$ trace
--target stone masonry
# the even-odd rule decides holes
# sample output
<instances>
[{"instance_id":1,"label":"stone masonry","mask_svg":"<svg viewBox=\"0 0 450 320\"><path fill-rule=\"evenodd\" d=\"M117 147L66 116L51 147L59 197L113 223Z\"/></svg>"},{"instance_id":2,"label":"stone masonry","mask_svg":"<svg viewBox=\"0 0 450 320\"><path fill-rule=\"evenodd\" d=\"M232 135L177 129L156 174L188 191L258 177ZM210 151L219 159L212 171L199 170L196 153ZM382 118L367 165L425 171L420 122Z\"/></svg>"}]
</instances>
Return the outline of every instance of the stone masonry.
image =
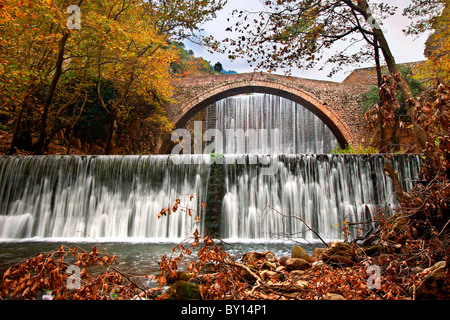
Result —
<instances>
[{"instance_id":1,"label":"stone masonry","mask_svg":"<svg viewBox=\"0 0 450 320\"><path fill-rule=\"evenodd\" d=\"M184 79L175 84L177 92L175 96L176 102L166 108L168 119L174 123L176 128L182 128L192 116L209 105L226 97L247 93L265 93L277 95L295 101L308 109L326 123L338 140L341 145L349 144L355 147L362 145L367 146L373 133L368 128L360 104L369 87L367 83L360 84L353 81L349 83L345 81L341 83L306 79L259 72L251 73L227 75L219 75ZM161 153L170 153L170 136L160 138L157 149Z\"/></svg>"}]
</instances>

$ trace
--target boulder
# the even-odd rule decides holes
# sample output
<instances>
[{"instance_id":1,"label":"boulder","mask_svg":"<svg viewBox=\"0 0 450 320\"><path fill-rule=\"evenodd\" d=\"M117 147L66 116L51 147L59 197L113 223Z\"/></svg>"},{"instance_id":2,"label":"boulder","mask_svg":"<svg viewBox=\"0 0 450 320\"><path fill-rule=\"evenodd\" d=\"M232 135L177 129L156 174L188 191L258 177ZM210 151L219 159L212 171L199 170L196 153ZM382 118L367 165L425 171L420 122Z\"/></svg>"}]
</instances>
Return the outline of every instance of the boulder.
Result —
<instances>
[{"instance_id":1,"label":"boulder","mask_svg":"<svg viewBox=\"0 0 450 320\"><path fill-rule=\"evenodd\" d=\"M283 257L280 257L279 262L282 266L285 266L286 264L286 262L289 258L285 256L281 256Z\"/></svg>"},{"instance_id":2,"label":"boulder","mask_svg":"<svg viewBox=\"0 0 450 320\"><path fill-rule=\"evenodd\" d=\"M166 292L167 298L169 300L201 300L202 298L198 285L187 282L181 280L172 285Z\"/></svg>"},{"instance_id":3,"label":"boulder","mask_svg":"<svg viewBox=\"0 0 450 320\"><path fill-rule=\"evenodd\" d=\"M246 252L248 253L244 253L242 260L243 263L247 265L250 264L254 264L259 260L257 252Z\"/></svg>"},{"instance_id":4,"label":"boulder","mask_svg":"<svg viewBox=\"0 0 450 320\"><path fill-rule=\"evenodd\" d=\"M286 267L286 271L291 272L289 271L298 270L305 270L311 267L311 264L307 261L303 259L297 258L291 258L287 259L285 267Z\"/></svg>"},{"instance_id":5,"label":"boulder","mask_svg":"<svg viewBox=\"0 0 450 320\"><path fill-rule=\"evenodd\" d=\"M425 274L421 281L417 287L416 292L416 299L450 299L450 286L445 284L445 280L446 272L448 272L445 261L440 261L431 267L423 270L422 274Z\"/></svg>"},{"instance_id":6,"label":"boulder","mask_svg":"<svg viewBox=\"0 0 450 320\"><path fill-rule=\"evenodd\" d=\"M168 285L171 285L175 283L180 280L187 281L188 281L192 278L192 274L180 271L177 271L175 275L172 275L169 273L166 274L166 280Z\"/></svg>"},{"instance_id":7,"label":"boulder","mask_svg":"<svg viewBox=\"0 0 450 320\"><path fill-rule=\"evenodd\" d=\"M277 260L273 252L269 251L265 251L263 252L248 252L243 255L242 262L247 265L250 264L256 264L263 263L263 259L265 260L273 263L277 261Z\"/></svg>"},{"instance_id":8,"label":"boulder","mask_svg":"<svg viewBox=\"0 0 450 320\"><path fill-rule=\"evenodd\" d=\"M355 254L354 250L349 244L341 242L336 242L323 251L321 257L324 262L333 266L343 267L348 266L352 266L354 262Z\"/></svg>"},{"instance_id":9,"label":"boulder","mask_svg":"<svg viewBox=\"0 0 450 320\"><path fill-rule=\"evenodd\" d=\"M265 256L266 263L267 262L274 263L278 263L276 262L278 261L274 253L269 251Z\"/></svg>"},{"instance_id":10,"label":"boulder","mask_svg":"<svg viewBox=\"0 0 450 320\"><path fill-rule=\"evenodd\" d=\"M327 293L323 299L324 300L346 300L342 295L334 293Z\"/></svg>"},{"instance_id":11,"label":"boulder","mask_svg":"<svg viewBox=\"0 0 450 320\"><path fill-rule=\"evenodd\" d=\"M303 259L309 262L311 262L311 258L307 252L300 246L294 246L292 250L291 257L292 258L296 258Z\"/></svg>"}]
</instances>

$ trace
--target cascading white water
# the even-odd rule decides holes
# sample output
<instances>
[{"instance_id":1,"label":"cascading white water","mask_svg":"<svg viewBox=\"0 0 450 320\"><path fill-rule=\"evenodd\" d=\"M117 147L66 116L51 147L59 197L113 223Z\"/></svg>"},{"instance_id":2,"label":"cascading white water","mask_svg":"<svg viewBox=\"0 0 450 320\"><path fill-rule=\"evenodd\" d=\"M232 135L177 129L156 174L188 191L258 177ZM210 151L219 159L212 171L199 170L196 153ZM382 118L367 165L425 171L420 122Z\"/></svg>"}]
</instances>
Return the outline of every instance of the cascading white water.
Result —
<instances>
[{"instance_id":1,"label":"cascading white water","mask_svg":"<svg viewBox=\"0 0 450 320\"><path fill-rule=\"evenodd\" d=\"M302 106L288 99L268 94L254 94L230 97L219 101L207 108L206 123L207 128L215 128L224 134L223 154L277 154L328 153L337 146L337 140L329 128L314 114ZM256 135L250 136L247 143L227 138L226 130L241 130L248 132L253 129Z\"/></svg>"},{"instance_id":2,"label":"cascading white water","mask_svg":"<svg viewBox=\"0 0 450 320\"><path fill-rule=\"evenodd\" d=\"M202 223L195 225L194 215L178 212L158 220L157 215L164 208L171 207L179 197L182 205L198 212L205 212L202 203L212 195L211 200L219 209L215 210L212 225L220 225L219 235L223 238L236 240L280 238L315 238L298 218L302 219L325 239L342 238L340 228L330 228L337 224L341 227L344 219L349 222L360 222L369 219L376 206L396 207L391 180L383 172L385 158L380 155L318 155L298 153L328 153L336 144L336 139L328 128L315 116L303 107L289 100L273 96L256 94L225 99L208 109L207 126L223 132L225 151L224 171L217 170L222 164L211 166L211 155L144 156L0 156L0 239L55 238L85 238L91 236L97 239L123 240L142 239L184 239L192 235L193 226L203 229ZM418 179L421 160L419 156L399 155L391 158L407 191L414 185L413 180ZM249 139L226 140L227 129L231 131L244 131L254 130L262 135L249 135ZM267 170L263 154L280 154ZM207 188L210 177L219 177ZM258 159L258 164L250 164L249 158ZM188 201L191 194L196 196L194 201Z\"/></svg>"},{"instance_id":3,"label":"cascading white water","mask_svg":"<svg viewBox=\"0 0 450 320\"><path fill-rule=\"evenodd\" d=\"M192 236L193 226L202 230L203 224L196 225L192 217L179 211L158 220L157 216L161 209L172 206L177 198L181 199L181 205L203 213L201 203L208 198L207 193L217 192L212 186L208 191L208 178L214 175L219 165L210 166L210 155L180 155L184 161L171 161L171 156L40 156L22 157L0 157L0 239L57 238L85 238L89 235L98 239L129 241L135 239L182 239ZM306 231L304 224L293 216L301 218L324 238L342 238L338 229L329 227L337 223L341 226L345 218L349 223L369 219L376 206L395 206L392 183L383 173L384 156L342 155L301 155L279 156L275 163L276 173L262 175L262 161L250 165L249 155L225 155L223 180L225 185L220 220L220 237L235 240L281 238L314 238L313 234ZM420 157L402 155L391 158L407 191L414 185L412 180L417 179L420 166ZM197 195L193 201L188 201L191 194Z\"/></svg>"},{"instance_id":4,"label":"cascading white water","mask_svg":"<svg viewBox=\"0 0 450 320\"><path fill-rule=\"evenodd\" d=\"M391 179L383 173L385 158L379 155L293 155L280 158L277 175L261 175L258 166L245 164L241 165L226 165L226 193L223 199L221 237L230 240L296 238L312 239L316 238L298 218L302 219L323 238L332 239L342 239L342 229L344 218L348 223L365 221L371 218L377 206L394 209L396 203ZM390 157L406 190L410 190L415 183L411 180L418 179L421 163L420 156L401 155ZM244 155L231 156L237 163ZM352 232L351 237L357 236L356 228ZM241 159L239 163L246 163Z\"/></svg>"},{"instance_id":5,"label":"cascading white water","mask_svg":"<svg viewBox=\"0 0 450 320\"><path fill-rule=\"evenodd\" d=\"M194 164L194 160L202 155L184 156L192 161L182 161L186 164L174 165L169 156L56 156L0 157L0 239L45 238L84 238L91 236L97 239L116 239L185 238L193 234L194 217L179 211L158 220L157 216L161 209L173 206L176 199L180 199L183 206L200 212L201 203L206 197L206 190L209 172L209 166ZM195 194L194 200L189 200L191 194Z\"/></svg>"}]
</instances>

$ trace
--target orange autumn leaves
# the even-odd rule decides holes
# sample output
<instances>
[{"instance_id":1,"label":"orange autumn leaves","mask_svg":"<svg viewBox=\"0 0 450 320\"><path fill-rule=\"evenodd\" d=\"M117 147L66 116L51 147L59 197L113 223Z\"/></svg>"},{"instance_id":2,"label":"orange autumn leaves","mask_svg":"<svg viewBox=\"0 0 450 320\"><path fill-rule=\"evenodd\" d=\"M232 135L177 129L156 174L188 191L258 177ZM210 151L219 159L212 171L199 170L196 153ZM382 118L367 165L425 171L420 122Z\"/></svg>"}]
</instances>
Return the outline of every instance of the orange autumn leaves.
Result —
<instances>
[{"instance_id":1,"label":"orange autumn leaves","mask_svg":"<svg viewBox=\"0 0 450 320\"><path fill-rule=\"evenodd\" d=\"M17 264L9 269L4 273L0 287L0 296L9 299L35 299L44 292L51 292L51 298L55 300L61 300L71 299L76 300L83 299L98 300L111 299L112 296L116 298L130 299L142 291L137 292L140 285L117 268L118 262L115 255L101 254L95 246L88 252L78 247L70 248L62 245L58 251L40 254ZM70 275L67 271L70 265L74 265L80 268L79 278L80 282L79 288L72 289L68 287L68 279ZM90 267L94 268L93 272L88 271Z\"/></svg>"}]
</instances>

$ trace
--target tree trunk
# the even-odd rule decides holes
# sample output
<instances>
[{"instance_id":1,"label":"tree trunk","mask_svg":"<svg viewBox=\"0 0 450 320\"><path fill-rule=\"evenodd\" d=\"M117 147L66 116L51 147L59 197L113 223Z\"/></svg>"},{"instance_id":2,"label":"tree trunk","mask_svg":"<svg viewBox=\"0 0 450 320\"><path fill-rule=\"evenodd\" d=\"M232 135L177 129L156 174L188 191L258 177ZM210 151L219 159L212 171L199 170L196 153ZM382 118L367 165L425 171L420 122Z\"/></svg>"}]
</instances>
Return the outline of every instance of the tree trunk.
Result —
<instances>
[{"instance_id":1,"label":"tree trunk","mask_svg":"<svg viewBox=\"0 0 450 320\"><path fill-rule=\"evenodd\" d=\"M20 130L20 126L25 106L25 100L21 105L14 124L13 136L12 139L11 144L8 151L8 155L13 155L15 150L15 147L18 135Z\"/></svg>"},{"instance_id":2,"label":"tree trunk","mask_svg":"<svg viewBox=\"0 0 450 320\"><path fill-rule=\"evenodd\" d=\"M383 125L384 123L382 108L383 105L381 101L381 96L378 103L377 102L380 131L379 152L383 153L387 151L387 144L384 127ZM374 44L374 49L375 59L377 78L378 89L379 91L382 85L382 77L380 61L379 49L377 36L375 34L373 38Z\"/></svg>"},{"instance_id":3,"label":"tree trunk","mask_svg":"<svg viewBox=\"0 0 450 320\"><path fill-rule=\"evenodd\" d=\"M109 155L111 153L113 141L114 140L116 121L116 114L114 110L113 111L111 115L111 118L109 131L106 145L105 150L105 155Z\"/></svg>"},{"instance_id":4,"label":"tree trunk","mask_svg":"<svg viewBox=\"0 0 450 320\"><path fill-rule=\"evenodd\" d=\"M18 136L19 134L23 115L28 113L30 107L28 103L28 99L34 95L41 88L41 84L38 84L33 87L29 87L28 91L23 100L19 108L20 108L17 114L16 118L14 122L14 127L12 141L8 151L9 156L10 155L14 154Z\"/></svg>"},{"instance_id":5,"label":"tree trunk","mask_svg":"<svg viewBox=\"0 0 450 320\"><path fill-rule=\"evenodd\" d=\"M47 134L47 121L49 108L52 102L56 89L58 82L62 73L62 66L64 59L65 46L70 35L70 32L63 31L63 35L59 42L58 47L59 47L58 54L56 62L56 67L48 93L44 102L43 109L41 117L40 129L40 133L38 141L36 142L34 154L38 155L43 153Z\"/></svg>"},{"instance_id":6,"label":"tree trunk","mask_svg":"<svg viewBox=\"0 0 450 320\"><path fill-rule=\"evenodd\" d=\"M416 137L422 149L426 149L427 140L427 136L425 131L417 122L415 118L416 103L418 103L415 98L409 86L401 74L400 70L397 65L388 43L381 28L380 28L373 24L372 30L378 40L379 45L381 49L390 73L393 75L397 75L396 79L398 82L398 86L403 96L407 102L407 113L411 119ZM358 0L358 6L362 12L366 21L372 17L368 13L369 6L366 0Z\"/></svg>"}]
</instances>

